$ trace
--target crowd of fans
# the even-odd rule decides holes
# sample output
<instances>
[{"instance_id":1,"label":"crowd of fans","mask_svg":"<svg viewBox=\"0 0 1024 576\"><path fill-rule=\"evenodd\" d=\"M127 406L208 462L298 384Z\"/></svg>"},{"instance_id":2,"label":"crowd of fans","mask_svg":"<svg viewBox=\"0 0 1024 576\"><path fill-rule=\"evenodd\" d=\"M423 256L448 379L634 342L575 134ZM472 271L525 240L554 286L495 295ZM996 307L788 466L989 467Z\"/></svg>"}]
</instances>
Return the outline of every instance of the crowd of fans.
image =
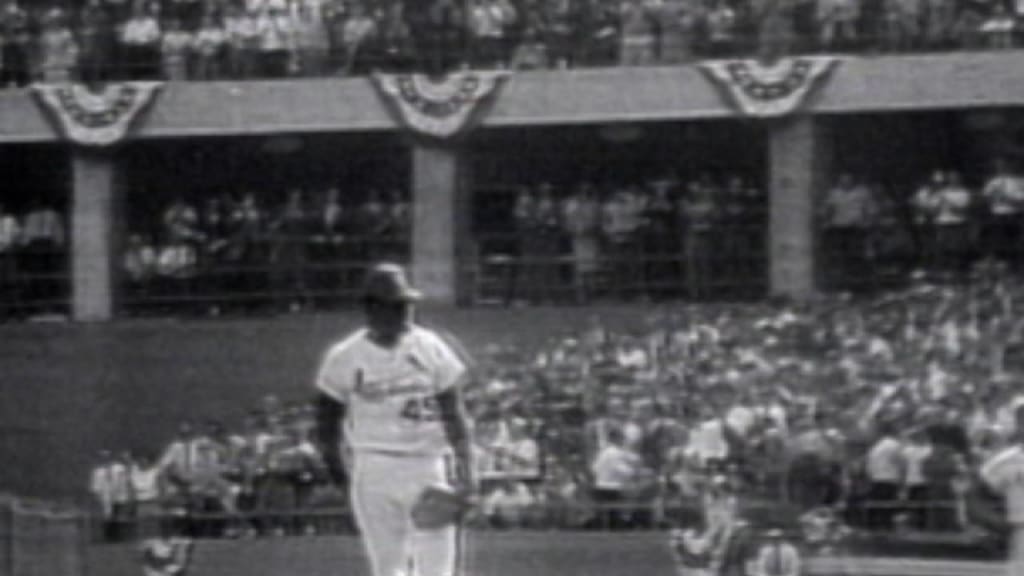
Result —
<instances>
[{"instance_id":1,"label":"crowd of fans","mask_svg":"<svg viewBox=\"0 0 1024 576\"><path fill-rule=\"evenodd\" d=\"M478 460L486 491L476 522L493 527L653 528L679 521L679 512L695 508L710 481L725 482L742 497L804 512L828 509L852 525L867 530L965 531L971 527L963 502L981 461L1016 438L1014 410L1024 402L1020 389L1024 321L1020 320L1024 283L999 262L986 260L973 268L968 281L947 283L920 278L909 287L864 299L843 295L797 304L777 301L755 304L696 304L660 309L633 326L609 325L597 317L581 330L477 347L479 369L467 393L467 404L477 423ZM344 507L344 496L328 486L310 436L310 410L302 404L283 411L272 398L235 435L214 424L199 432L187 425L156 462L104 457L91 484L108 519L134 518L142 504L151 516L170 517L170 529L190 529L209 536L342 530L311 511L328 505ZM227 513L205 521L201 511Z\"/></svg>"},{"instance_id":2,"label":"crowd of fans","mask_svg":"<svg viewBox=\"0 0 1024 576\"><path fill-rule=\"evenodd\" d=\"M66 230L63 215L48 202L40 200L22 214L10 211L0 199L0 322L13 318L35 315L65 313L65 303L67 288L66 260L67 252Z\"/></svg>"},{"instance_id":3,"label":"crowd of fans","mask_svg":"<svg viewBox=\"0 0 1024 576\"><path fill-rule=\"evenodd\" d=\"M31 2L4 0L0 16L3 85L22 85L32 81L139 79L194 80L301 77L361 74L374 70L444 70L462 66L497 66L521 69L574 66L680 64L696 58L741 55L777 56L793 52L851 50L894 51L969 48L1007 49L1019 45L1022 10L1018 3L995 0L866 0L796 0L788 3L745 0L433 0L421 3L398 0L54 0Z\"/></svg>"},{"instance_id":4,"label":"crowd of fans","mask_svg":"<svg viewBox=\"0 0 1024 576\"><path fill-rule=\"evenodd\" d=\"M204 198L198 206L182 195L165 207L149 233L133 232L127 239L122 266L127 282L125 301L131 310L142 311L165 305L178 312L191 307L194 312L216 314L229 307L250 310L272 307L280 311L296 311L316 305L327 305L351 295L345 291L356 289L361 268L369 261L379 259L406 260L411 226L410 206L406 195L398 190L370 190L359 202L341 194L337 187L316 193L298 188L290 189L281 203L271 205L265 197L249 192L236 197L221 195Z\"/></svg>"},{"instance_id":5,"label":"crowd of fans","mask_svg":"<svg viewBox=\"0 0 1024 576\"><path fill-rule=\"evenodd\" d=\"M852 283L871 284L886 274L897 277L914 267L953 277L962 276L972 262L985 257L998 258L1017 270L1020 266L1021 216L1024 212L1024 182L1008 161L998 157L990 174L972 186L957 170L937 169L923 181L897 189L847 173L840 174L824 196L820 206L819 221L825 246L823 256L829 263L825 285L848 286ZM870 268L881 274L867 274Z\"/></svg>"},{"instance_id":6,"label":"crowd of fans","mask_svg":"<svg viewBox=\"0 0 1024 576\"><path fill-rule=\"evenodd\" d=\"M582 181L557 188L548 182L519 188L513 201L495 214L487 214L477 234L483 279L489 284L488 291L505 302L588 302L598 298L625 300L679 298L701 299L711 296L748 296L762 292L766 255L764 249L767 220L767 198L763 190L750 180L731 173L720 179L704 173L688 182L672 177L618 185ZM492 220L515 224L496 236L501 228L488 223Z\"/></svg>"}]
</instances>

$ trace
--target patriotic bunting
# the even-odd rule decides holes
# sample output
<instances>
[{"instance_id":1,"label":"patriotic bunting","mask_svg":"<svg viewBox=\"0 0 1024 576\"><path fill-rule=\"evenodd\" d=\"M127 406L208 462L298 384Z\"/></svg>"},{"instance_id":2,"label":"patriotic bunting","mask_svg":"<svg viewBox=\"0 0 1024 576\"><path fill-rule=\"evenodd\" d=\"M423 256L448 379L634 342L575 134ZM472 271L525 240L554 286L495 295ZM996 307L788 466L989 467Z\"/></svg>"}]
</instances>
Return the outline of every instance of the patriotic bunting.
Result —
<instances>
[{"instance_id":1,"label":"patriotic bunting","mask_svg":"<svg viewBox=\"0 0 1024 576\"><path fill-rule=\"evenodd\" d=\"M781 59L771 64L766 64L753 60L734 60L705 62L699 65L704 74L726 95L731 104L744 114L756 117L777 117L793 113L805 103L810 92L826 77L839 61L836 57L797 57Z\"/></svg>"},{"instance_id":2,"label":"patriotic bunting","mask_svg":"<svg viewBox=\"0 0 1024 576\"><path fill-rule=\"evenodd\" d=\"M56 129L68 140L83 146L110 146L123 140L142 112L151 104L163 84L158 82L126 82L109 84L96 91L79 84L35 84L30 89L36 101L52 120Z\"/></svg>"},{"instance_id":3,"label":"patriotic bunting","mask_svg":"<svg viewBox=\"0 0 1024 576\"><path fill-rule=\"evenodd\" d=\"M503 71L458 71L437 79L421 74L376 74L371 79L379 94L400 125L414 133L440 139L448 139L465 132L480 118L482 110L508 77L508 73Z\"/></svg>"},{"instance_id":4,"label":"patriotic bunting","mask_svg":"<svg viewBox=\"0 0 1024 576\"><path fill-rule=\"evenodd\" d=\"M143 542L141 548L143 575L148 576L184 576L190 564L192 556L193 544L190 540L179 538L164 539L154 538Z\"/></svg>"}]
</instances>

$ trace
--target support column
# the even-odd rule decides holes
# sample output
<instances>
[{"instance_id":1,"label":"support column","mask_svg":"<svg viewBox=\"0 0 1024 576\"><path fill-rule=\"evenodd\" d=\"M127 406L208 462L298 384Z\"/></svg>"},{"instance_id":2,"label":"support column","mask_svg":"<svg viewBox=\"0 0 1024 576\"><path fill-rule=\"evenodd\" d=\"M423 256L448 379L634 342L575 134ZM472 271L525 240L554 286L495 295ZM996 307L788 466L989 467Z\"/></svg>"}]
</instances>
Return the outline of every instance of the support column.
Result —
<instances>
[{"instance_id":1,"label":"support column","mask_svg":"<svg viewBox=\"0 0 1024 576\"><path fill-rule=\"evenodd\" d=\"M431 303L454 304L459 301L463 284L460 263L462 253L467 249L464 243L469 217L466 202L466 188L461 178L460 155L458 149L417 144L412 151L413 228L412 235L412 261L411 266L413 281Z\"/></svg>"},{"instance_id":2,"label":"support column","mask_svg":"<svg viewBox=\"0 0 1024 576\"><path fill-rule=\"evenodd\" d=\"M816 243L815 220L816 198L827 184L832 156L832 138L825 121L807 115L786 119L772 129L770 139L771 192L770 207L770 293L801 299L813 295L816 290Z\"/></svg>"},{"instance_id":3,"label":"support column","mask_svg":"<svg viewBox=\"0 0 1024 576\"><path fill-rule=\"evenodd\" d=\"M72 182L71 247L72 318L77 321L103 321L111 319L114 314L115 287L118 258L116 253L118 236L116 164L113 156L108 153L76 149L72 153Z\"/></svg>"}]
</instances>

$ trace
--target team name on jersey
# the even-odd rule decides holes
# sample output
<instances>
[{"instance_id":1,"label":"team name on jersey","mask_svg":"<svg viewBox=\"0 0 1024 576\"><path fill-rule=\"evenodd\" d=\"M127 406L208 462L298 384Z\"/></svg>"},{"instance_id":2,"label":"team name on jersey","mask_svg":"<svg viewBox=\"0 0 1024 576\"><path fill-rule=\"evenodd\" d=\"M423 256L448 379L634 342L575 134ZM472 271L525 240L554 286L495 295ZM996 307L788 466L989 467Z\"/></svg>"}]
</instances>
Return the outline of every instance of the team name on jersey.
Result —
<instances>
[{"instance_id":1,"label":"team name on jersey","mask_svg":"<svg viewBox=\"0 0 1024 576\"><path fill-rule=\"evenodd\" d=\"M375 378L368 378L363 370L359 369L356 374L354 392L365 400L373 402L395 397L419 394L424 394L430 390L430 378L423 365L416 360L409 360L410 370L398 374ZM413 359L413 355L408 356Z\"/></svg>"}]
</instances>

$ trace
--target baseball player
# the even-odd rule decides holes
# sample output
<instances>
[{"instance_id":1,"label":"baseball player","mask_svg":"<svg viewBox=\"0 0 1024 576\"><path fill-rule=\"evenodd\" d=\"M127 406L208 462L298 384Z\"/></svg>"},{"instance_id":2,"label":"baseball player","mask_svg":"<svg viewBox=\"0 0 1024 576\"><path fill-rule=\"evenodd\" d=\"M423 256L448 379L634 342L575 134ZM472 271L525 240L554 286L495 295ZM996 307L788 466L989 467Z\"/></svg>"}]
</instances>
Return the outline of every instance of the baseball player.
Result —
<instances>
[{"instance_id":1,"label":"baseball player","mask_svg":"<svg viewBox=\"0 0 1024 576\"><path fill-rule=\"evenodd\" d=\"M981 478L990 489L1004 498L1006 507L1006 519L1011 532L1007 572L1008 576L1019 576L1024 573L1024 406L1018 406L1015 412L1016 442L996 454L983 464L980 473Z\"/></svg>"},{"instance_id":2,"label":"baseball player","mask_svg":"<svg viewBox=\"0 0 1024 576\"><path fill-rule=\"evenodd\" d=\"M428 486L447 486L470 493L475 490L469 424L463 404L461 388L469 370L457 350L436 332L413 323L413 306L422 294L410 286L403 267L385 262L374 266L368 272L362 301L368 323L329 349L323 360L315 383L319 392L318 437L328 467L336 482L348 482L353 509L374 576L453 576L459 563L457 524L425 529L413 522L413 509Z\"/></svg>"}]
</instances>

